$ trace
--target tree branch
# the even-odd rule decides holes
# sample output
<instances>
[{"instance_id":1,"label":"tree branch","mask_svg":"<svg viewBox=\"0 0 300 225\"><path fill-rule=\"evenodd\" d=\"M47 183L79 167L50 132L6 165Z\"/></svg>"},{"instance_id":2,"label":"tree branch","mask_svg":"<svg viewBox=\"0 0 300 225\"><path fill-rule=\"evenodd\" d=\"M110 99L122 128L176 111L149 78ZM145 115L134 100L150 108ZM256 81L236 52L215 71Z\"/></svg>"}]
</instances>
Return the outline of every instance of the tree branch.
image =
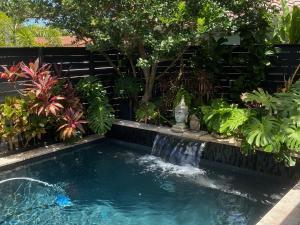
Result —
<instances>
[{"instance_id":1,"label":"tree branch","mask_svg":"<svg viewBox=\"0 0 300 225\"><path fill-rule=\"evenodd\" d=\"M130 63L132 72L134 77L136 77L137 73L136 75L136 67L133 61L132 55L130 55L126 54L128 58L129 62Z\"/></svg>"},{"instance_id":2,"label":"tree branch","mask_svg":"<svg viewBox=\"0 0 300 225\"><path fill-rule=\"evenodd\" d=\"M155 80L156 70L157 72L158 63L154 63L151 68L151 79Z\"/></svg>"},{"instance_id":3,"label":"tree branch","mask_svg":"<svg viewBox=\"0 0 300 225\"><path fill-rule=\"evenodd\" d=\"M146 54L144 43L140 41L138 45L138 47L139 53L142 59L146 59L147 55ZM146 79L147 80L150 75L150 69L148 68L142 68L143 71Z\"/></svg>"},{"instance_id":4,"label":"tree branch","mask_svg":"<svg viewBox=\"0 0 300 225\"><path fill-rule=\"evenodd\" d=\"M177 62L182 56L188 48L187 46L185 49L184 47L184 50L177 55L177 56L172 62L160 75L156 77L156 80L158 80L166 74L169 70L175 66Z\"/></svg>"},{"instance_id":5,"label":"tree branch","mask_svg":"<svg viewBox=\"0 0 300 225\"><path fill-rule=\"evenodd\" d=\"M122 76L121 72L118 66L114 64L110 57L104 52L102 50L100 53L103 55L111 67L113 67L113 68L119 76Z\"/></svg>"}]
</instances>

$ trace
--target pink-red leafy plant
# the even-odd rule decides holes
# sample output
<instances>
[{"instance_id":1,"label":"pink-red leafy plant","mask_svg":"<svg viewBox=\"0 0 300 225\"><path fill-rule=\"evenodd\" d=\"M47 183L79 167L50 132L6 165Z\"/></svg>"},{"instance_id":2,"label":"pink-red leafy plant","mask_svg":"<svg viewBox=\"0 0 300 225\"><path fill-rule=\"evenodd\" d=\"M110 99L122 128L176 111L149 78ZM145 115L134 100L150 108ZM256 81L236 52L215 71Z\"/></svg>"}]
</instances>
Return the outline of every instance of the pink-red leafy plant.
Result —
<instances>
[{"instance_id":1,"label":"pink-red leafy plant","mask_svg":"<svg viewBox=\"0 0 300 225\"><path fill-rule=\"evenodd\" d=\"M51 70L51 65L47 64L41 65L38 59L33 63L27 65L23 62L9 68L3 67L4 72L0 73L0 78L4 79L12 83L16 88L17 79L22 77L25 82L25 89L17 90L27 102L29 112L38 116L48 118L49 126L58 126L61 133L60 137L64 140L73 136L78 132L84 133L84 129L82 125L86 123L83 119L83 107L79 99L76 95L75 90L69 80L58 79L59 73L56 77Z\"/></svg>"},{"instance_id":2,"label":"pink-red leafy plant","mask_svg":"<svg viewBox=\"0 0 300 225\"><path fill-rule=\"evenodd\" d=\"M87 122L86 120L82 120L83 114L82 112L76 112L71 108L70 108L65 111L65 115L61 118L64 120L64 124L59 127L58 130L59 132L60 130L60 136L62 140L65 140L76 136L76 132L80 131L81 133L85 133L83 126L83 124L86 124Z\"/></svg>"},{"instance_id":3,"label":"pink-red leafy plant","mask_svg":"<svg viewBox=\"0 0 300 225\"><path fill-rule=\"evenodd\" d=\"M0 78L3 79L4 79L10 82L15 82L19 77L23 77L23 76L20 72L20 64L16 64L18 65L14 65L8 68L4 66L2 67L4 71L0 73Z\"/></svg>"},{"instance_id":4,"label":"pink-red leafy plant","mask_svg":"<svg viewBox=\"0 0 300 225\"><path fill-rule=\"evenodd\" d=\"M45 64L41 66L40 67L40 62L38 58L34 63L30 62L28 66L23 62L20 63L21 72L22 76L32 80L35 81L39 79L48 75L51 75L51 70L50 72L51 65L49 64Z\"/></svg>"}]
</instances>

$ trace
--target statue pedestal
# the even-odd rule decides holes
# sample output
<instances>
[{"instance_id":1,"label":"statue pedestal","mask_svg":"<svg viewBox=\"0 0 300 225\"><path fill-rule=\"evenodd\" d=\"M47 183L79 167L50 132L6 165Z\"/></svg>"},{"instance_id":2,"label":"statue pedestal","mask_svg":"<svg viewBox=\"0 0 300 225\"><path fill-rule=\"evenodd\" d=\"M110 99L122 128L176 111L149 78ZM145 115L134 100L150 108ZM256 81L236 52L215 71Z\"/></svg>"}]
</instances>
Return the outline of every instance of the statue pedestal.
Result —
<instances>
[{"instance_id":1,"label":"statue pedestal","mask_svg":"<svg viewBox=\"0 0 300 225\"><path fill-rule=\"evenodd\" d=\"M187 131L186 125L184 123L182 124L176 124L172 126L171 131L175 132L176 133L182 133L186 131Z\"/></svg>"}]
</instances>

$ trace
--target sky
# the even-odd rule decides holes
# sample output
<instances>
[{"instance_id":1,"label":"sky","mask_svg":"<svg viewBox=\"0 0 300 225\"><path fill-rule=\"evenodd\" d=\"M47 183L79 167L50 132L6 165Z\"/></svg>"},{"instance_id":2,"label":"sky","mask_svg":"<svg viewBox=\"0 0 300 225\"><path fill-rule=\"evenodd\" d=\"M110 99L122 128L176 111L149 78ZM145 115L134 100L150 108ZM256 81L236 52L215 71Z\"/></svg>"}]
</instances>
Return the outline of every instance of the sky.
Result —
<instances>
[{"instance_id":1,"label":"sky","mask_svg":"<svg viewBox=\"0 0 300 225\"><path fill-rule=\"evenodd\" d=\"M28 19L25 23L25 24L30 25L38 25L45 26L46 25L46 21L41 19L40 20L32 19Z\"/></svg>"}]
</instances>

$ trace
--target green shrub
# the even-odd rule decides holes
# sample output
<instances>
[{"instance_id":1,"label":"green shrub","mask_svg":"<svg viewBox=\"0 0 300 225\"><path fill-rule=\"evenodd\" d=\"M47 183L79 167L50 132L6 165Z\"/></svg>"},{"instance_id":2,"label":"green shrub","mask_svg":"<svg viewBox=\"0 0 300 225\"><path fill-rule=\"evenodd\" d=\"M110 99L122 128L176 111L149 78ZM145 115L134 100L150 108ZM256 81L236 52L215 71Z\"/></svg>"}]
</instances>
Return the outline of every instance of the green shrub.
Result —
<instances>
[{"instance_id":1,"label":"green shrub","mask_svg":"<svg viewBox=\"0 0 300 225\"><path fill-rule=\"evenodd\" d=\"M173 102L173 108L175 108L180 102L182 98L183 97L184 97L185 103L190 109L191 105L192 98L189 92L182 88L180 89L179 89L177 93Z\"/></svg>"},{"instance_id":2,"label":"green shrub","mask_svg":"<svg viewBox=\"0 0 300 225\"><path fill-rule=\"evenodd\" d=\"M251 114L250 110L238 108L236 105L231 105L220 99L212 101L211 106L205 106L201 107L203 115L203 120L207 127L209 131L218 133L219 134L227 136L235 135L239 135L241 126L249 119Z\"/></svg>"},{"instance_id":3,"label":"green shrub","mask_svg":"<svg viewBox=\"0 0 300 225\"><path fill-rule=\"evenodd\" d=\"M120 97L123 98L132 98L138 96L138 94L142 91L142 87L141 83L137 78L130 76L122 76L124 77L119 77L116 82L115 90L115 94Z\"/></svg>"},{"instance_id":4,"label":"green shrub","mask_svg":"<svg viewBox=\"0 0 300 225\"><path fill-rule=\"evenodd\" d=\"M106 92L102 84L97 78L93 77L88 77L80 80L76 86L76 90L78 91L82 98L86 100L88 104L87 113L87 118L89 122L89 126L91 130L98 134L102 135L106 133L111 127L114 121L113 109L109 102Z\"/></svg>"},{"instance_id":5,"label":"green shrub","mask_svg":"<svg viewBox=\"0 0 300 225\"><path fill-rule=\"evenodd\" d=\"M147 123L151 121L154 122L159 118L159 112L157 107L154 103L150 102L146 103L144 103L140 105L136 112L136 119L138 122L142 122Z\"/></svg>"},{"instance_id":6,"label":"green shrub","mask_svg":"<svg viewBox=\"0 0 300 225\"><path fill-rule=\"evenodd\" d=\"M294 6L292 12L292 17L290 26L289 35L290 44L298 44L300 41L300 26L299 28L300 20L300 8L298 6Z\"/></svg>"},{"instance_id":7,"label":"green shrub","mask_svg":"<svg viewBox=\"0 0 300 225\"><path fill-rule=\"evenodd\" d=\"M267 152L272 152L277 154L280 160L282 160L288 165L293 165L296 163L290 155L294 152L300 152L300 81L296 81L286 93L276 93L272 95L262 90L254 91L251 93L244 93L242 100L247 103L255 104L261 108L261 117L255 118L251 118L244 128L245 143L246 143L253 148L260 148Z\"/></svg>"}]
</instances>

